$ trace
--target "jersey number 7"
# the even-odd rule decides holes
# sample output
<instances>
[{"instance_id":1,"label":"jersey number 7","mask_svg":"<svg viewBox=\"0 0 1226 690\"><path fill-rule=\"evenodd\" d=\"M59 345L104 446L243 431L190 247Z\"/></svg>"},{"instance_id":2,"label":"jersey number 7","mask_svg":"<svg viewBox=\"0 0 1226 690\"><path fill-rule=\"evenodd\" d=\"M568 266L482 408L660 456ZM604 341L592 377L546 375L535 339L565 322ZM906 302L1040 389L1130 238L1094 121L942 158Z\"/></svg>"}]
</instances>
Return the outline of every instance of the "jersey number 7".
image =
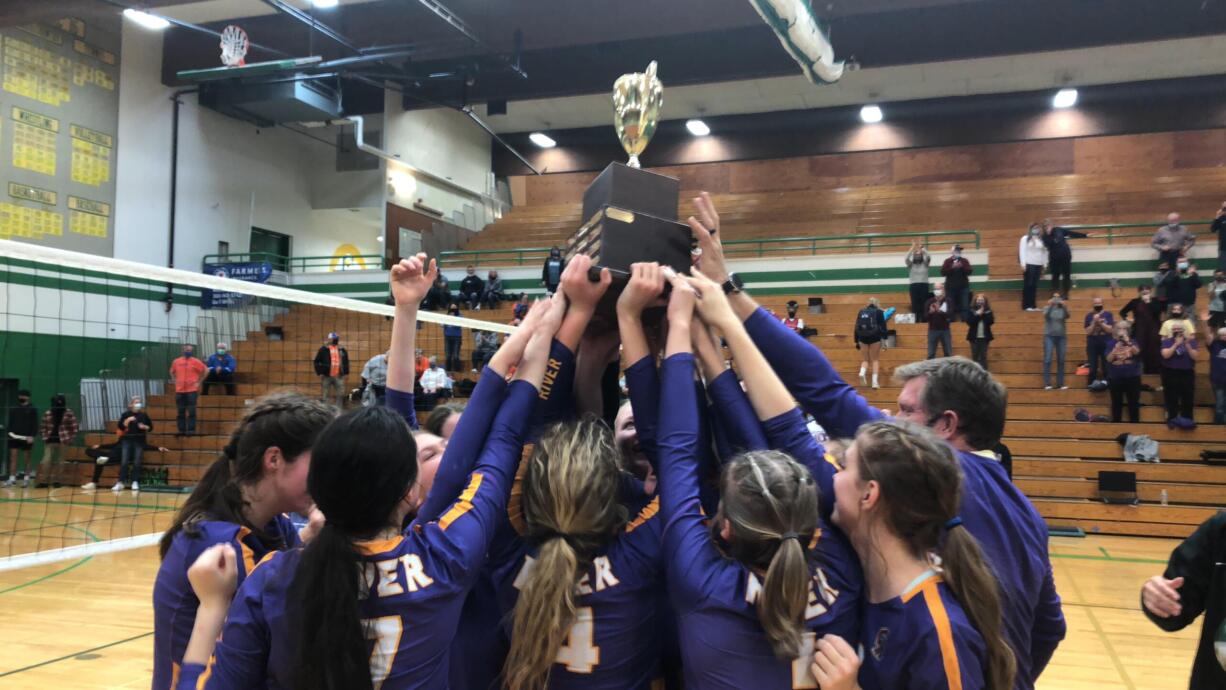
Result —
<instances>
[{"instance_id":1,"label":"jersey number 7","mask_svg":"<svg viewBox=\"0 0 1226 690\"><path fill-rule=\"evenodd\" d=\"M581 607L576 610L576 619L571 627L564 645L559 648L555 662L566 666L567 670L574 673L589 674L600 661L600 648L594 645L594 617L591 607Z\"/></svg>"},{"instance_id":2,"label":"jersey number 7","mask_svg":"<svg viewBox=\"0 0 1226 690\"><path fill-rule=\"evenodd\" d=\"M370 669L372 685L375 690L380 690L382 684L390 674L402 634L403 624L400 616L386 616L378 618L364 619L362 623L368 639L373 639L375 643L370 656Z\"/></svg>"}]
</instances>

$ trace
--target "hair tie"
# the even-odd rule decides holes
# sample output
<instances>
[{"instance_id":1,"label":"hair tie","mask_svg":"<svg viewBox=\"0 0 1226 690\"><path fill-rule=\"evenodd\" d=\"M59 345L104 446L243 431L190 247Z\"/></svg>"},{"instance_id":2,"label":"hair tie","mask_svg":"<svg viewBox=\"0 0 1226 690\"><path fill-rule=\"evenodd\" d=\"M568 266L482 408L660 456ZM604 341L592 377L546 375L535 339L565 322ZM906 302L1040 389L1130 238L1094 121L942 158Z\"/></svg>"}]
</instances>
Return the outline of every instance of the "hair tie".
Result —
<instances>
[{"instance_id":1,"label":"hair tie","mask_svg":"<svg viewBox=\"0 0 1226 690\"><path fill-rule=\"evenodd\" d=\"M956 516L947 521L944 525L945 530L949 531L963 524L962 517Z\"/></svg>"},{"instance_id":2,"label":"hair tie","mask_svg":"<svg viewBox=\"0 0 1226 690\"><path fill-rule=\"evenodd\" d=\"M222 452L227 458L232 460L236 459L237 453L237 445L234 441L230 441L223 449Z\"/></svg>"},{"instance_id":3,"label":"hair tie","mask_svg":"<svg viewBox=\"0 0 1226 690\"><path fill-rule=\"evenodd\" d=\"M786 541L790 539L794 539L801 542L801 536L799 533L792 531L783 533L780 537L780 542Z\"/></svg>"}]
</instances>

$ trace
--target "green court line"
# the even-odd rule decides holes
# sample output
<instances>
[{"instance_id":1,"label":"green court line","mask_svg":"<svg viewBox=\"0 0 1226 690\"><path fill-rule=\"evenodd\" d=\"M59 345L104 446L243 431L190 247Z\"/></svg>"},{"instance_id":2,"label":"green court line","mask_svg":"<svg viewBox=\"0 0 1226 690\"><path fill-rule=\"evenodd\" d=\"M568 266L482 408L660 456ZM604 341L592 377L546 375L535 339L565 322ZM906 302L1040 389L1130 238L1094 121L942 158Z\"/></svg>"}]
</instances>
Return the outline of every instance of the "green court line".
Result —
<instances>
[{"instance_id":1,"label":"green court line","mask_svg":"<svg viewBox=\"0 0 1226 690\"><path fill-rule=\"evenodd\" d=\"M84 523L89 523L97 520L117 519L115 518L92 518L71 522L48 524L40 524L36 526L5 531L0 531L0 536L7 535L13 535L24 532L49 528L62 527L72 528L76 525ZM141 512L137 512L125 515L126 518L134 518L157 514L162 512L177 511L178 507L169 507ZM19 518L22 516L15 516Z\"/></svg>"},{"instance_id":2,"label":"green court line","mask_svg":"<svg viewBox=\"0 0 1226 690\"><path fill-rule=\"evenodd\" d=\"M82 650L63 656L9 671L0 672L0 678L38 668L89 653L116 646L154 635L153 630L149 632L88 649Z\"/></svg>"},{"instance_id":3,"label":"green court line","mask_svg":"<svg viewBox=\"0 0 1226 690\"><path fill-rule=\"evenodd\" d=\"M28 587L58 576L70 571L82 565L92 559L92 556L88 556L64 568L26 582L0 591L0 595ZM98 542L102 540L91 532L83 528L68 526L68 528L83 533L94 542ZM0 674L1 677L7 674Z\"/></svg>"},{"instance_id":4,"label":"green court line","mask_svg":"<svg viewBox=\"0 0 1226 690\"><path fill-rule=\"evenodd\" d=\"M1065 559L1103 561L1126 563L1136 563L1166 565L1166 560L1140 558L1119 557L1075 554L1053 554L1049 557L1054 559L1058 558Z\"/></svg>"}]
</instances>

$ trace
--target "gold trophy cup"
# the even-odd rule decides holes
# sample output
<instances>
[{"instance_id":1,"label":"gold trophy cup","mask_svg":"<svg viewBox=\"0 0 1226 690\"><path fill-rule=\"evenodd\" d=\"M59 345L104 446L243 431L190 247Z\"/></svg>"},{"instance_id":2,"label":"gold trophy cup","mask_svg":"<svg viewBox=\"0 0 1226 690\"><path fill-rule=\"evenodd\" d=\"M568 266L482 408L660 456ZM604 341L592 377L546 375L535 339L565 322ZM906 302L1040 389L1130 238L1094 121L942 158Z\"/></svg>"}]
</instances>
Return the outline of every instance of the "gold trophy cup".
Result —
<instances>
[{"instance_id":1,"label":"gold trophy cup","mask_svg":"<svg viewBox=\"0 0 1226 690\"><path fill-rule=\"evenodd\" d=\"M614 121L617 135L624 149L629 155L628 165L633 168L641 168L639 157L657 129L663 102L663 85L656 75L657 64L652 60L644 73L624 74L615 81L613 88Z\"/></svg>"}]
</instances>

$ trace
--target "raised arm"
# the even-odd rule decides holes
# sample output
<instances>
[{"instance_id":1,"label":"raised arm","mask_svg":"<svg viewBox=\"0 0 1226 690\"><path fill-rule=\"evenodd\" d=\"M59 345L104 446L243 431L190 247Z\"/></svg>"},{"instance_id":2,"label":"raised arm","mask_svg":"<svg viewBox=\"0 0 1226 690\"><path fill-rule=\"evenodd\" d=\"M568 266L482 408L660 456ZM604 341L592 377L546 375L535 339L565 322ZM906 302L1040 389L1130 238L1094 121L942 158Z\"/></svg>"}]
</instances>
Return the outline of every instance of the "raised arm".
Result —
<instances>
[{"instance_id":1,"label":"raised arm","mask_svg":"<svg viewBox=\"0 0 1226 690\"><path fill-rule=\"evenodd\" d=\"M263 616L262 598L265 568L258 568L250 574L235 597L234 592L237 575L236 556L231 545L217 545L202 553L189 570L189 579L201 602L175 690L220 690L224 688L257 687L264 685L271 643L267 623Z\"/></svg>"},{"instance_id":2,"label":"raised arm","mask_svg":"<svg viewBox=\"0 0 1226 690\"><path fill-rule=\"evenodd\" d=\"M420 253L413 257L403 259L390 270L390 286L395 305L391 342L388 357L387 392L387 405L401 414L414 430L418 426L414 409L412 392L415 374L414 364L417 310L438 274L436 262L431 258L428 262L425 253Z\"/></svg>"},{"instance_id":3,"label":"raised arm","mask_svg":"<svg viewBox=\"0 0 1226 690\"><path fill-rule=\"evenodd\" d=\"M715 337L702 322L694 322L691 326L695 349L702 364L702 371L707 383L707 393L712 402L711 412L716 423L711 427L717 434L722 434L730 448L723 450L736 451L766 449L768 444L756 414L741 384L736 371L728 368ZM726 461L732 453L722 453L721 458Z\"/></svg>"}]
</instances>

